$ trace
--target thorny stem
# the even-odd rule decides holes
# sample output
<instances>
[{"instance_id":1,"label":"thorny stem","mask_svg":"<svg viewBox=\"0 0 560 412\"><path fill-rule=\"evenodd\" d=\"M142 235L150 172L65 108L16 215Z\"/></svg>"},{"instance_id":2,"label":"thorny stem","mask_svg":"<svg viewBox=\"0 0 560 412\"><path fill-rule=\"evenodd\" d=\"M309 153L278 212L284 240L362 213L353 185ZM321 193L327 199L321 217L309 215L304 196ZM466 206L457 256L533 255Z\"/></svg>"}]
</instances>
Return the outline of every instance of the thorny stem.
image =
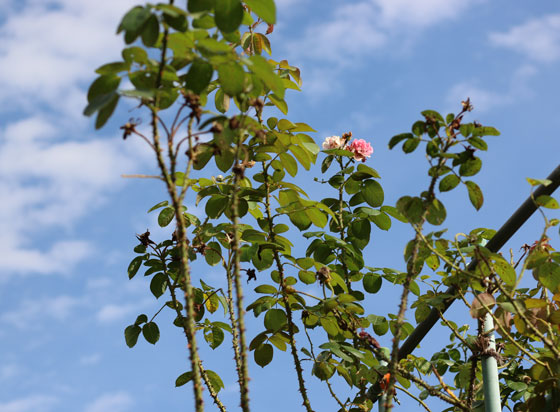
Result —
<instances>
[{"instance_id":1,"label":"thorny stem","mask_svg":"<svg viewBox=\"0 0 560 412\"><path fill-rule=\"evenodd\" d=\"M198 363L198 367L200 371L202 379L203 379L215 404L217 405L221 412L226 412L226 408L220 400L207 374L205 369L203 367L202 362L199 358ZM175 291L177 281L172 284L169 289L172 298L173 306L179 319L185 334L188 338L187 328L186 324L187 321L180 310L178 308L178 300ZM165 271L166 276L168 271Z\"/></svg>"},{"instance_id":2,"label":"thorny stem","mask_svg":"<svg viewBox=\"0 0 560 412\"><path fill-rule=\"evenodd\" d=\"M204 404L201 381L200 363L196 339L196 331L194 321L195 316L194 312L193 289L190 274L185 224L181 204L182 203L175 184L174 180L170 174L162 154L158 125L158 114L159 94L156 94L156 99L155 104L151 109L152 116L151 123L152 127L153 143L157 159L158 165L166 183L167 189L175 210L175 216L177 224L177 230L180 260L180 271L179 276L184 282L186 306L186 312L185 333L187 338L190 358L191 368L193 375L193 388L195 400L195 408L197 412L202 412L204 409ZM160 85L166 58L168 29L165 29L163 36L160 63L156 84L157 89ZM172 169L174 169L175 157L170 154L170 159L172 163ZM190 165L193 159L189 159Z\"/></svg>"},{"instance_id":3,"label":"thorny stem","mask_svg":"<svg viewBox=\"0 0 560 412\"><path fill-rule=\"evenodd\" d=\"M311 406L307 393L300 360L297 351L295 340L295 331L292 312L284 278L284 269L281 263L278 251L273 249L274 257L280 279L280 284L282 288L282 299L286 310L288 329L290 347L295 367L299 385L299 390L303 400L303 404L308 412L314 412ZM266 214L271 242L275 243L275 235L273 231L273 220L270 205L270 185L268 179L267 167L263 165L263 169L265 190L265 202Z\"/></svg>"},{"instance_id":4,"label":"thorny stem","mask_svg":"<svg viewBox=\"0 0 560 412\"><path fill-rule=\"evenodd\" d=\"M224 267L226 272L227 280L227 296L228 312L232 329L232 342L234 353L234 357L238 378L239 386L244 379L243 376L243 370L242 366L239 342L239 328L237 320L235 314L233 292L233 279L230 266L224 263Z\"/></svg>"},{"instance_id":5,"label":"thorny stem","mask_svg":"<svg viewBox=\"0 0 560 412\"><path fill-rule=\"evenodd\" d=\"M248 368L247 348L244 317L243 290L241 281L240 266L240 241L238 228L239 226L238 197L239 193L239 183L243 176L241 171L236 169L238 166L241 149L241 137L239 134L235 153L233 171L234 177L232 197L232 218L233 232L232 253L234 258L233 267L234 265L233 277L235 281L235 288L237 308L237 322L239 334L239 340L241 369L242 375L240 381L240 394L242 411L249 412L248 384L249 378Z\"/></svg>"}]
</instances>

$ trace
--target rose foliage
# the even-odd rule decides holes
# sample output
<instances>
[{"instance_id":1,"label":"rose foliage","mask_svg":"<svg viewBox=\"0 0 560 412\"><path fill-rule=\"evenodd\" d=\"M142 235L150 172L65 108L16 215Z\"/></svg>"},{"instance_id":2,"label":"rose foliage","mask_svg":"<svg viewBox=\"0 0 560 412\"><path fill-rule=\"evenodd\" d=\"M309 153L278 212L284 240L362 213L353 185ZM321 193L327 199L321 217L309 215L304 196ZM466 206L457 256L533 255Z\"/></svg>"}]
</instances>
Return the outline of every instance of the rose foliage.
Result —
<instances>
[{"instance_id":1,"label":"rose foliage","mask_svg":"<svg viewBox=\"0 0 560 412\"><path fill-rule=\"evenodd\" d=\"M142 139L152 150L165 188L164 199L151 208L162 228L171 224L175 231L169 239L152 239L149 232L140 235L127 273L130 280L140 273L150 278L150 292L175 316L174 324L185 336L190 361L175 385L190 384L196 412L205 408L203 388L219 411L238 407L221 403L222 371L207 369L198 349L204 344L216 351L231 351L230 367L238 377L240 406L245 412L250 410L250 357L261 367L270 366L278 352L289 352L304 409L313 412L313 396L309 396L306 380L319 379L343 411L369 411L383 393L388 411L394 407L393 398L412 396L419 407L429 410L433 396L447 403L448 410L484 410L480 358L491 355L498 359L502 406L514 411L555 410L559 404L560 352L560 257L547 238L548 230L560 222L544 215L543 236L518 259L505 257L484 247L495 231L488 228L474 228L450 237L442 227L446 219L445 193L464 186L465 198L478 210L483 206L483 194L475 179L483 164L477 153L486 150L497 129L465 120L473 106L466 99L457 115L425 110L409 131L392 137L388 147L401 147L406 155L421 149L428 162L425 186L416 194L404 195L393 205L386 204L380 174L365 163L374 161L371 143L348 134L325 138L321 149L311 135L315 130L300 119L289 120L285 94L303 87L299 69L287 61L268 59L276 16L274 0L188 0L186 8L170 2L135 6L125 14L117 30L125 39L121 60L100 66L88 92L85 115L96 115L95 126L99 129L108 121L121 99L132 100L144 125L140 131L139 120L130 120L122 126L124 139ZM449 285L456 286L456 298L464 303L465 324L459 325L441 315L441 324L449 330L449 339L426 358L412 354L398 361L395 349L434 308L441 308ZM404 244L404 269L371 266L364 251L378 231L388 231L396 220L410 225L416 235ZM154 345L159 339L158 313L140 315L125 330L126 345L133 348L140 336ZM469 330L469 316L480 319L490 312L498 331L498 350L489 354L482 329ZM367 312L367 301L395 287L402 297L388 315ZM311 200L300 182L303 170L321 176L305 185L320 185L324 198ZM205 276L204 265L220 269L228 288L215 288ZM559 208L556 199L548 196L533 199L542 210ZM184 203L204 206L205 215L202 219L190 213ZM248 313L260 320L260 328L246 328ZM251 286L260 297L247 302L244 290ZM377 339L385 339L392 348L381 349ZM466 268L472 258L478 262L473 271ZM547 182L530 179L532 186Z\"/></svg>"}]
</instances>

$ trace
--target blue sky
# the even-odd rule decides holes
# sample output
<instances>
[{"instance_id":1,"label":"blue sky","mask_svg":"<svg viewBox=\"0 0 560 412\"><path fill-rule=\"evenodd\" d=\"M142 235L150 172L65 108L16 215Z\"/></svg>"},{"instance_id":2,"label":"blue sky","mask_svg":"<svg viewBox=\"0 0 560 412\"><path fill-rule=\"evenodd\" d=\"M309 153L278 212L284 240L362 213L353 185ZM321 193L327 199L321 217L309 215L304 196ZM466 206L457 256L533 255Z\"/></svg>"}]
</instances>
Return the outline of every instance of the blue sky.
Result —
<instances>
[{"instance_id":1,"label":"blue sky","mask_svg":"<svg viewBox=\"0 0 560 412\"><path fill-rule=\"evenodd\" d=\"M82 117L86 90L97 66L118 59L123 40L113 35L121 15L137 2L126 0L5 0L0 3L0 289L0 412L84 411L145 412L171 408L191 411L191 391L186 387L174 389L174 378L187 370L184 338L175 327L162 327L162 338L155 347L142 341L131 351L124 343L123 330L140 313L154 313L158 308L143 279L127 280L126 269L136 243L134 235L150 228L154 237L163 239L167 232L157 228L156 216L145 214L148 208L163 199L163 188L154 182L121 179L122 173L152 173L154 160L140 141L122 141L118 127L133 115L132 105L122 106L102 132L94 132L92 121ZM544 178L558 163L560 149L558 108L560 60L560 11L556 1L486 0L372 0L354 1L278 0L278 23L271 37L274 58L285 58L302 69L303 91L289 95L290 120L307 122L317 130L316 141L351 130L355 136L370 141L376 151L367 164L380 171L388 205L404 194L417 194L426 186L426 163L420 153L406 156L399 150L387 151L389 137L408 130L423 109L457 112L461 101L470 96L475 108L469 119L497 127L503 135L489 139L490 151L480 154L485 164L477 180L485 195L485 206L478 212L468 205L467 194L462 189L442 197L448 211L450 233L466 232L476 227L498 227L530 193L525 177ZM267 369L251 365L253 409L277 411L299 408L300 403L288 356L279 355ZM367 262L373 266L403 267L402 250L412 231L397 222L389 232L375 231ZM542 225L537 216L506 247L517 253L521 245L538 239ZM309 375L305 375L312 388L311 400L316 410L336 410L325 394L326 388ZM226 342L217 351L205 350L208 368L218 370L231 359ZM371 311L396 311L396 291L371 298ZM238 404L234 377L225 373L222 399L235 411ZM425 348L446 339L449 332L438 329L426 340ZM450 313L455 322L474 324L463 307ZM204 279L218 286L222 281L218 271L205 273ZM309 192L321 196L309 178ZM402 397L404 410L416 406ZM558 248L557 231L550 242Z\"/></svg>"}]
</instances>

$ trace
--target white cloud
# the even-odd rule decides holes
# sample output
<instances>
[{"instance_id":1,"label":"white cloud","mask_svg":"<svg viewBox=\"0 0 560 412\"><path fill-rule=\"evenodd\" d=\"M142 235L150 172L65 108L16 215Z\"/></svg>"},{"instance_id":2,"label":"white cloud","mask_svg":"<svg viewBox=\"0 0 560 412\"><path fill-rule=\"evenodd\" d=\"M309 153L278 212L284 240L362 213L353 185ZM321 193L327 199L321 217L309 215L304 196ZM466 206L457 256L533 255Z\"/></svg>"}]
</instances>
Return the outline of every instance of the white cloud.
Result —
<instances>
[{"instance_id":1,"label":"white cloud","mask_svg":"<svg viewBox=\"0 0 560 412\"><path fill-rule=\"evenodd\" d=\"M94 353L94 354L87 355L80 358L79 362L81 365L85 365L88 366L97 364L101 361L102 355L98 353Z\"/></svg>"},{"instance_id":2,"label":"white cloud","mask_svg":"<svg viewBox=\"0 0 560 412\"><path fill-rule=\"evenodd\" d=\"M500 33L496 32L489 35L489 38L492 44L510 49L526 55L530 58L537 61L546 62L554 61L560 58L560 14L553 14L533 19L512 28L506 32Z\"/></svg>"},{"instance_id":3,"label":"white cloud","mask_svg":"<svg viewBox=\"0 0 560 412\"><path fill-rule=\"evenodd\" d=\"M111 56L117 57L121 43L115 35L117 25L121 15L136 2L132 0L73 1L67 0L39 1L34 0L25 2L22 8L19 2L13 1L5 23L0 28L0 86L3 91L1 100L6 104L17 105L33 112L38 101L46 102L52 110L79 115L84 102L81 88L82 84L94 76L93 70Z\"/></svg>"},{"instance_id":4,"label":"white cloud","mask_svg":"<svg viewBox=\"0 0 560 412\"><path fill-rule=\"evenodd\" d=\"M33 395L25 398L21 398L2 403L0 403L0 411L5 412L47 412L53 410L53 406L57 403L57 399L51 396L39 395Z\"/></svg>"},{"instance_id":5,"label":"white cloud","mask_svg":"<svg viewBox=\"0 0 560 412\"><path fill-rule=\"evenodd\" d=\"M39 326L36 322L39 318L43 322L47 319L52 319L60 321L66 320L76 309L85 303L79 298L63 295L55 297L36 298L31 300L24 300L19 307L11 311L7 311L0 316L0 320L10 324L20 329L27 329Z\"/></svg>"},{"instance_id":6,"label":"white cloud","mask_svg":"<svg viewBox=\"0 0 560 412\"><path fill-rule=\"evenodd\" d=\"M499 91L480 86L478 82L474 81L467 81L461 82L452 87L447 94L446 101L450 108L457 107L458 103L468 97L472 102L474 107L477 112L485 112L500 107L515 103L522 99L528 98L532 96L532 92L528 85L529 78L535 75L537 71L535 67L530 65L525 65L515 70L511 77L509 84L504 90Z\"/></svg>"},{"instance_id":7,"label":"white cloud","mask_svg":"<svg viewBox=\"0 0 560 412\"><path fill-rule=\"evenodd\" d=\"M310 21L303 34L298 33L294 38L285 41L283 54L289 56L289 61L303 69L304 92L306 96L319 97L333 91L340 82L337 79L341 70L351 68L381 51L385 53L400 53L413 43L423 31L436 24L452 20L465 13L466 9L485 0L473 0L469 1L457 0L365 0L356 2L340 2L327 19L321 16L322 21ZM289 37L289 27L281 27L279 31L281 36L286 32Z\"/></svg>"},{"instance_id":8,"label":"white cloud","mask_svg":"<svg viewBox=\"0 0 560 412\"><path fill-rule=\"evenodd\" d=\"M120 177L120 173L132 171L143 157L133 153L136 149L128 141L125 145L120 139L65 141L59 137L63 132L62 125L37 115L22 120L10 123L0 131L0 192L7 194L0 204L0 245L6 257L0 260L0 281L16 273L37 273L70 272L75 264L92 253L92 246L86 241L79 239L53 239L48 246L38 247L30 245L30 241L40 232L53 228L71 229L76 222L104 202L108 193L122 187L124 181Z\"/></svg>"},{"instance_id":9,"label":"white cloud","mask_svg":"<svg viewBox=\"0 0 560 412\"><path fill-rule=\"evenodd\" d=\"M108 323L117 321L121 320L125 318L134 312L138 311L139 305L130 303L131 304L117 304L111 303L101 307L95 316L99 322L104 323Z\"/></svg>"},{"instance_id":10,"label":"white cloud","mask_svg":"<svg viewBox=\"0 0 560 412\"><path fill-rule=\"evenodd\" d=\"M124 412L130 409L133 404L133 399L128 393L124 392L117 392L102 395L90 404L84 408L84 412L105 412L109 411L114 412Z\"/></svg>"}]
</instances>

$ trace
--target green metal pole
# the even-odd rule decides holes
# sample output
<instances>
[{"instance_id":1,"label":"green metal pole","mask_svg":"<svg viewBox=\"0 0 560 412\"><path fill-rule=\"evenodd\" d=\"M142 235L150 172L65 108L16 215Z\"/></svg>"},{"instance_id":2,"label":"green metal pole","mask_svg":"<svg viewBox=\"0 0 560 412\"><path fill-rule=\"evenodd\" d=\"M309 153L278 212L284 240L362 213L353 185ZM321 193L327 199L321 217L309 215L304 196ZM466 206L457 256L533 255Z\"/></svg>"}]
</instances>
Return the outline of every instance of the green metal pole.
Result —
<instances>
[{"instance_id":1,"label":"green metal pole","mask_svg":"<svg viewBox=\"0 0 560 412\"><path fill-rule=\"evenodd\" d=\"M385 406L387 401L387 392L384 390L382 390L382 393L379 399L378 404L379 412L383 412L387 411ZM381 350L384 355L388 358L390 358L391 354L391 353L390 349L386 347L382 347ZM387 366L387 362L383 360L380 360L380 364L383 366Z\"/></svg>"},{"instance_id":2,"label":"green metal pole","mask_svg":"<svg viewBox=\"0 0 560 412\"><path fill-rule=\"evenodd\" d=\"M502 412L499 386L498 369L497 361L495 357L488 355L483 355L481 361L482 365L485 412ZM487 349L495 350L495 340L493 319L491 314L487 313L484 318L484 324L483 331L488 343Z\"/></svg>"}]
</instances>

